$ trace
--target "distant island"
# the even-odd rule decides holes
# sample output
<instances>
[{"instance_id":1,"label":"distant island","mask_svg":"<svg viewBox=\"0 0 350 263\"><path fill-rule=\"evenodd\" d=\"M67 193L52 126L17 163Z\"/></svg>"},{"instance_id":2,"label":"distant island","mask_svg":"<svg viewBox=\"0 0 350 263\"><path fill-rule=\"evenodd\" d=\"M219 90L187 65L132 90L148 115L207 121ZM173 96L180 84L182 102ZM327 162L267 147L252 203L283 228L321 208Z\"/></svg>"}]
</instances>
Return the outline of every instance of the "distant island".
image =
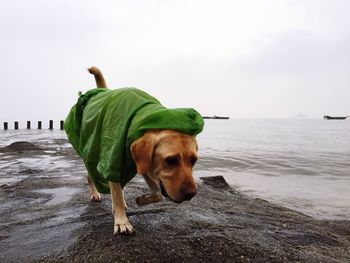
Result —
<instances>
[{"instance_id":1,"label":"distant island","mask_svg":"<svg viewBox=\"0 0 350 263\"><path fill-rule=\"evenodd\" d=\"M219 116L216 115L212 116L202 116L203 119L229 119L229 117Z\"/></svg>"},{"instance_id":2,"label":"distant island","mask_svg":"<svg viewBox=\"0 0 350 263\"><path fill-rule=\"evenodd\" d=\"M298 119L305 119L309 117L303 114L300 113L294 116L289 117L291 118Z\"/></svg>"}]
</instances>

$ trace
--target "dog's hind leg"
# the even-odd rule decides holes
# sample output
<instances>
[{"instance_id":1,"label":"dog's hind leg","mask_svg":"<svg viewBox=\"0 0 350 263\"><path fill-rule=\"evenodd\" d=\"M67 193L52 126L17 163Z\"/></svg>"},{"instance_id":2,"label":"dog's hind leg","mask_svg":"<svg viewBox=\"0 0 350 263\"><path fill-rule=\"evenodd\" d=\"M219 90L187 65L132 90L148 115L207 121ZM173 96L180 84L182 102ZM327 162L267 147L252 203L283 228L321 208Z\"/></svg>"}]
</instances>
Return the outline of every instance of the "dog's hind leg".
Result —
<instances>
[{"instance_id":1,"label":"dog's hind leg","mask_svg":"<svg viewBox=\"0 0 350 263\"><path fill-rule=\"evenodd\" d=\"M89 173L88 176L89 189L90 195L90 200L94 202L100 202L102 199L101 195L97 190Z\"/></svg>"},{"instance_id":2,"label":"dog's hind leg","mask_svg":"<svg viewBox=\"0 0 350 263\"><path fill-rule=\"evenodd\" d=\"M161 202L163 199L158 186L148 175L143 175L144 178L151 191L151 194L141 196L136 198L136 202L139 206L146 205L148 204Z\"/></svg>"},{"instance_id":3,"label":"dog's hind leg","mask_svg":"<svg viewBox=\"0 0 350 263\"><path fill-rule=\"evenodd\" d=\"M133 228L128 219L126 215L125 208L125 202L123 193L123 189L119 183L109 182L110 189L112 202L112 213L114 217L114 234L133 234Z\"/></svg>"}]
</instances>

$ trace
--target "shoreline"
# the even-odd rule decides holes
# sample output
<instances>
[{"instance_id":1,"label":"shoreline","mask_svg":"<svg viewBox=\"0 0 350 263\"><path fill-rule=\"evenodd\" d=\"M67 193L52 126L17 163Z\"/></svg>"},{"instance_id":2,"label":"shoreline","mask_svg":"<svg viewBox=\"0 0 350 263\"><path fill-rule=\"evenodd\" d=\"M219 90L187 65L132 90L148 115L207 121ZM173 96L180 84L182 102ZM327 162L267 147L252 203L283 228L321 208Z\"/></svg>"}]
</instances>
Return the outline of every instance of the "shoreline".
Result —
<instances>
[{"instance_id":1,"label":"shoreline","mask_svg":"<svg viewBox=\"0 0 350 263\"><path fill-rule=\"evenodd\" d=\"M238 192L227 184L222 177L207 177L198 182L198 194L189 202L177 204L168 201L139 208L134 201L136 197L148 191L141 179L136 178L126 186L127 214L136 231L135 236L114 236L110 197L103 194L103 201L99 203L90 203L84 166L71 148L66 146L66 140L55 139L51 142L38 144L33 146L24 144L0 150L3 161L9 164L0 173L0 179L11 179L11 175L16 175L21 180L0 183L0 262L170 262L340 262L350 262L350 221L342 220L318 220L295 211ZM37 166L32 166L33 159Z\"/></svg>"}]
</instances>

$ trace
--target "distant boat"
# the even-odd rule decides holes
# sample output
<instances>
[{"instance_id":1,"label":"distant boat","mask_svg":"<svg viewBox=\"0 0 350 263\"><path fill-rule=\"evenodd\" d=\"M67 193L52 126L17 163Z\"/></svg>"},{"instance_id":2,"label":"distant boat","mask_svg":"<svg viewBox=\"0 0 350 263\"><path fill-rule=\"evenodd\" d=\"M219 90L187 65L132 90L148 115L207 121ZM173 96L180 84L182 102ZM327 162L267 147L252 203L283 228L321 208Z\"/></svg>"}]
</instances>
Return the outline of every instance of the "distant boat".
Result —
<instances>
[{"instance_id":1,"label":"distant boat","mask_svg":"<svg viewBox=\"0 0 350 263\"><path fill-rule=\"evenodd\" d=\"M216 115L212 116L202 116L203 119L229 119L229 117L219 116Z\"/></svg>"},{"instance_id":2,"label":"distant boat","mask_svg":"<svg viewBox=\"0 0 350 263\"><path fill-rule=\"evenodd\" d=\"M214 115L214 119L229 119L229 117L219 116Z\"/></svg>"},{"instance_id":3,"label":"distant boat","mask_svg":"<svg viewBox=\"0 0 350 263\"><path fill-rule=\"evenodd\" d=\"M331 120L344 120L349 116L341 117L334 117L326 115L325 114L324 119Z\"/></svg>"}]
</instances>

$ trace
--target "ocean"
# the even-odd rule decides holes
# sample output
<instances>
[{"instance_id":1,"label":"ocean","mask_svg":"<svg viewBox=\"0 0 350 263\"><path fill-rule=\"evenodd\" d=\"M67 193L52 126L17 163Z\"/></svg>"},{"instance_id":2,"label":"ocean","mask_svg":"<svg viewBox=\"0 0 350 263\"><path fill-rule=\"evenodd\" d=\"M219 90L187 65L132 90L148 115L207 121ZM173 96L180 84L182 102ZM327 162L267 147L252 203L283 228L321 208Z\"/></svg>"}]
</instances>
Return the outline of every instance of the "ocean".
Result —
<instances>
[{"instance_id":1,"label":"ocean","mask_svg":"<svg viewBox=\"0 0 350 263\"><path fill-rule=\"evenodd\" d=\"M223 175L230 185L240 191L249 195L267 200L301 212L310 216L320 219L350 219L350 120L296 119L231 119L229 120L206 120L204 131L198 137L200 160L197 164L195 171L197 177L213 175Z\"/></svg>"},{"instance_id":2,"label":"ocean","mask_svg":"<svg viewBox=\"0 0 350 263\"><path fill-rule=\"evenodd\" d=\"M205 120L205 126L203 131L197 138L199 146L199 159L194 170L195 177L222 175L235 189L250 196L260 198L290 208L319 219L350 220L350 120L343 121L315 119L231 119L229 120ZM0 131L0 147L6 146L15 141L26 141L39 144L48 143L53 146L55 140L65 138L64 132L57 130L52 131L44 130L12 130L10 131ZM0 183L18 183L22 176L10 175L0 179ZM1 153L0 158L0 169L10 166ZM33 164L23 163L28 166L45 165L44 161Z\"/></svg>"}]
</instances>

